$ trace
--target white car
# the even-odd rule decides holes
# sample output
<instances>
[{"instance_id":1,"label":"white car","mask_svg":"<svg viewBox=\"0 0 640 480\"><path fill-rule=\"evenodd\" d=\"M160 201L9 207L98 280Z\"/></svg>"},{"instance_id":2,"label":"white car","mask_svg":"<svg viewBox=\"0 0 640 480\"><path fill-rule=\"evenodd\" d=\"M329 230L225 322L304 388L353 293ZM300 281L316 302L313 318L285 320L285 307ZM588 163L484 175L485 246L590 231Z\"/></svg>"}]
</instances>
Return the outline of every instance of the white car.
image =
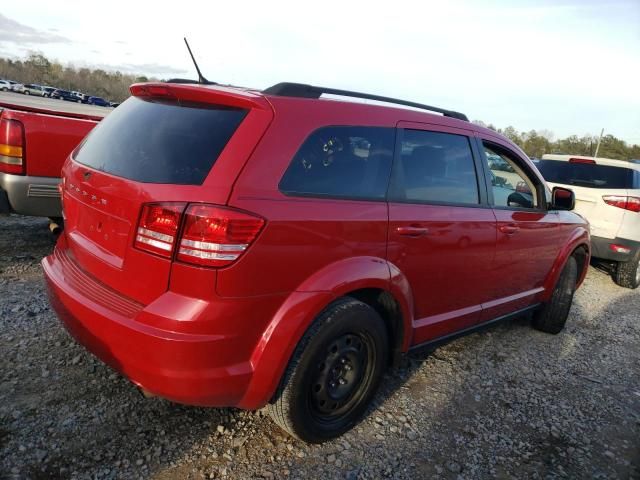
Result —
<instances>
[{"instance_id":1,"label":"white car","mask_svg":"<svg viewBox=\"0 0 640 480\"><path fill-rule=\"evenodd\" d=\"M6 92L11 90L12 88L12 83L6 80L0 80L0 90Z\"/></svg>"},{"instance_id":2,"label":"white car","mask_svg":"<svg viewBox=\"0 0 640 480\"><path fill-rule=\"evenodd\" d=\"M24 93L24 91L25 89L23 84L18 83L14 83L11 88L11 90L17 93Z\"/></svg>"},{"instance_id":3,"label":"white car","mask_svg":"<svg viewBox=\"0 0 640 480\"><path fill-rule=\"evenodd\" d=\"M535 164L551 187L558 186L570 188L574 191L576 200L575 210L589 221L591 229L592 256L615 263L614 279L619 286L635 289L640 285L640 163L636 161L627 161L571 155L546 154Z\"/></svg>"}]
</instances>

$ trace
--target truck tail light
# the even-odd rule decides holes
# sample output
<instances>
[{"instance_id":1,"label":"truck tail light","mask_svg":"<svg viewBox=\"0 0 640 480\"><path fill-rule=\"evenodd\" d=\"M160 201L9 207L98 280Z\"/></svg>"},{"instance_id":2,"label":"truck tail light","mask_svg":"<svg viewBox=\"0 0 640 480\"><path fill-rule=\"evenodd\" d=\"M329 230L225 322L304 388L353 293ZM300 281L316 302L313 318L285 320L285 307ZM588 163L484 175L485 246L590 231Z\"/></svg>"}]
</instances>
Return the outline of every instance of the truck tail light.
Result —
<instances>
[{"instance_id":1,"label":"truck tail light","mask_svg":"<svg viewBox=\"0 0 640 480\"><path fill-rule=\"evenodd\" d=\"M8 119L0 119L0 172L15 174L24 174L24 127L22 123L16 120Z\"/></svg>"},{"instance_id":2,"label":"truck tail light","mask_svg":"<svg viewBox=\"0 0 640 480\"><path fill-rule=\"evenodd\" d=\"M143 206L136 233L134 245L138 249L153 253L168 258L172 258L182 215L185 207L185 203L159 203L155 204L147 204Z\"/></svg>"},{"instance_id":3,"label":"truck tail light","mask_svg":"<svg viewBox=\"0 0 640 480\"><path fill-rule=\"evenodd\" d=\"M604 202L609 205L631 211L636 213L640 212L640 197L624 196L612 195L610 196L603 196Z\"/></svg>"},{"instance_id":4,"label":"truck tail light","mask_svg":"<svg viewBox=\"0 0 640 480\"><path fill-rule=\"evenodd\" d=\"M206 266L219 267L230 265L241 256L255 239L265 223L263 219L247 213L232 209L203 204L192 204L187 209L185 213L184 225L177 255L177 259L184 262Z\"/></svg>"}]
</instances>

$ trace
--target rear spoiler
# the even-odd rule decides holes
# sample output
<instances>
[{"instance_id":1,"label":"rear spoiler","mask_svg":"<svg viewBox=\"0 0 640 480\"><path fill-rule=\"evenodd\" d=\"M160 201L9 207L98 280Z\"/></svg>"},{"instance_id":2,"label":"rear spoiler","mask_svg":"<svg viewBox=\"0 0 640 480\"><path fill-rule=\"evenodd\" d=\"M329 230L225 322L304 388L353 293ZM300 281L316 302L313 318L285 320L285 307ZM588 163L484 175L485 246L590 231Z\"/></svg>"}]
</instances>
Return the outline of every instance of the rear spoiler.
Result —
<instances>
[{"instance_id":1,"label":"rear spoiler","mask_svg":"<svg viewBox=\"0 0 640 480\"><path fill-rule=\"evenodd\" d=\"M50 115L87 120L97 121L97 122L101 121L108 112L103 116L94 115L70 112L63 110L46 109L4 102L0 102L0 108L22 112L26 112Z\"/></svg>"},{"instance_id":2,"label":"rear spoiler","mask_svg":"<svg viewBox=\"0 0 640 480\"><path fill-rule=\"evenodd\" d=\"M130 87L130 91L133 96L142 97L163 98L169 100L173 100L200 103L208 103L248 109L254 108L265 110L271 110L271 105L263 95L250 91L228 87L197 84L177 84L155 83L142 83L134 84Z\"/></svg>"}]
</instances>

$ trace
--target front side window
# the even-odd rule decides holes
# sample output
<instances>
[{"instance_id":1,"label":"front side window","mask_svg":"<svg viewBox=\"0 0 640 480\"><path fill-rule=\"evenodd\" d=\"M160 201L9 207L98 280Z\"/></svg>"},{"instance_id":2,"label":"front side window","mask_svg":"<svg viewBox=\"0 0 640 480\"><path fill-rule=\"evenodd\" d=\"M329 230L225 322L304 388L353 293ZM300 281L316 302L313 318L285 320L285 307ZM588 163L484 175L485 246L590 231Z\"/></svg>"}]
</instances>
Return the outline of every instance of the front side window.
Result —
<instances>
[{"instance_id":1,"label":"front side window","mask_svg":"<svg viewBox=\"0 0 640 480\"><path fill-rule=\"evenodd\" d=\"M395 137L395 129L382 127L332 126L318 129L309 136L294 157L279 184L279 189L285 194L294 195L375 200L381 200L385 198L392 162Z\"/></svg>"},{"instance_id":2,"label":"front side window","mask_svg":"<svg viewBox=\"0 0 640 480\"><path fill-rule=\"evenodd\" d=\"M491 182L493 195L493 204L497 207L528 208L533 209L538 207L538 202L535 183L529 177L518 165L514 158L507 152L500 148L487 143L483 142L486 159L491 178Z\"/></svg>"},{"instance_id":3,"label":"front side window","mask_svg":"<svg viewBox=\"0 0 640 480\"><path fill-rule=\"evenodd\" d=\"M390 196L392 200L411 203L479 204L479 192L476 171L468 137L454 134L417 130L404 130L400 157L394 172Z\"/></svg>"}]
</instances>

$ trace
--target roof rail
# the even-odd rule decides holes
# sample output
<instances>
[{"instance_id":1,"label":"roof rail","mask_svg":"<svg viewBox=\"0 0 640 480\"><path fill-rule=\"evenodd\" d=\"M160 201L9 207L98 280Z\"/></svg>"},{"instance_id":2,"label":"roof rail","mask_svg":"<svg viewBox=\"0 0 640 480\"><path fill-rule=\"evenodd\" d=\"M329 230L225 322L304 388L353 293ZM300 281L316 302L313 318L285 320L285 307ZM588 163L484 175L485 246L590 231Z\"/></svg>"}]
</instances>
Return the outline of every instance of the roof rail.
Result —
<instances>
[{"instance_id":1,"label":"roof rail","mask_svg":"<svg viewBox=\"0 0 640 480\"><path fill-rule=\"evenodd\" d=\"M325 94L365 99L402 105L434 112L440 113L447 117L463 120L469 122L468 118L465 114L458 112L409 101L376 95L364 93L310 85L297 83L284 82L272 86L264 90L263 93L269 95L316 99Z\"/></svg>"}]
</instances>

